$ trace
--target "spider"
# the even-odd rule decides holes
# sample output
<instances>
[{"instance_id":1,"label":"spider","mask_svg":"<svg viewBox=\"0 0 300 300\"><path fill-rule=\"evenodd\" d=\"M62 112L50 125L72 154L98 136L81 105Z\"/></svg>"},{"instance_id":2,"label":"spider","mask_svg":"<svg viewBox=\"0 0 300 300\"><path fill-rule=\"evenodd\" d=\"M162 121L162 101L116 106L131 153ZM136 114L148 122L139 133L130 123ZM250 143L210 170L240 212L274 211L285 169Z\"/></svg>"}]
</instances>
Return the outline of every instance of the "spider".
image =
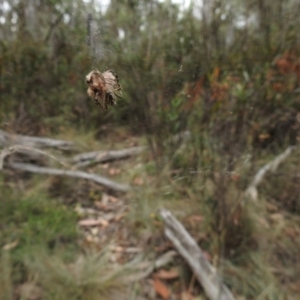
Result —
<instances>
[{"instance_id":1,"label":"spider","mask_svg":"<svg viewBox=\"0 0 300 300\"><path fill-rule=\"evenodd\" d=\"M89 86L87 92L90 97L94 99L95 103L101 107L105 112L110 104L112 106L116 105L116 97L122 97L122 89L120 85L118 80L118 76L110 70L108 70L103 73L97 70L92 70L86 77L86 82Z\"/></svg>"}]
</instances>

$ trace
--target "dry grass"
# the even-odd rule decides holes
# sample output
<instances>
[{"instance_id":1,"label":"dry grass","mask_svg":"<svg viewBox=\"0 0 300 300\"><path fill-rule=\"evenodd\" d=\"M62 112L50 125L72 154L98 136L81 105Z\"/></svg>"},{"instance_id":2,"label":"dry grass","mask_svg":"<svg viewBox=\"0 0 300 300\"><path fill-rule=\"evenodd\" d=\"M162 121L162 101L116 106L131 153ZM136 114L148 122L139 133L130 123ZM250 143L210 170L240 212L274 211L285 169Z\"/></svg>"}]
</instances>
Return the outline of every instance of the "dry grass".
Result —
<instances>
[{"instance_id":1,"label":"dry grass","mask_svg":"<svg viewBox=\"0 0 300 300\"><path fill-rule=\"evenodd\" d=\"M122 265L115 265L109 260L109 251L103 251L99 253L91 253L87 255L80 255L73 263L67 263L60 257L56 255L48 255L45 253L36 253L26 260L26 265L30 273L34 274L43 290L44 295L44 299L87 299L108 300L127 299L127 290L130 283L127 279L132 272L133 266L129 264Z\"/></svg>"}]
</instances>

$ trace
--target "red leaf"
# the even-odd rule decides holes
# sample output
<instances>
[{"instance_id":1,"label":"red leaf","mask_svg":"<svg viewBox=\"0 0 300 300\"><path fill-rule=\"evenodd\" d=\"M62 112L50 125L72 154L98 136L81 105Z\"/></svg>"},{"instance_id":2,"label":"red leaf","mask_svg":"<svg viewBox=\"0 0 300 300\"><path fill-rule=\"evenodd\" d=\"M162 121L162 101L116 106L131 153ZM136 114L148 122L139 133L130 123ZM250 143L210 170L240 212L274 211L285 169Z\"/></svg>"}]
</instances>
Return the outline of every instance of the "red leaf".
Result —
<instances>
[{"instance_id":1,"label":"red leaf","mask_svg":"<svg viewBox=\"0 0 300 300\"><path fill-rule=\"evenodd\" d=\"M162 281L157 278L154 278L153 285L154 288L157 294L161 296L162 298L166 300L169 299L170 295L170 292L168 288Z\"/></svg>"}]
</instances>

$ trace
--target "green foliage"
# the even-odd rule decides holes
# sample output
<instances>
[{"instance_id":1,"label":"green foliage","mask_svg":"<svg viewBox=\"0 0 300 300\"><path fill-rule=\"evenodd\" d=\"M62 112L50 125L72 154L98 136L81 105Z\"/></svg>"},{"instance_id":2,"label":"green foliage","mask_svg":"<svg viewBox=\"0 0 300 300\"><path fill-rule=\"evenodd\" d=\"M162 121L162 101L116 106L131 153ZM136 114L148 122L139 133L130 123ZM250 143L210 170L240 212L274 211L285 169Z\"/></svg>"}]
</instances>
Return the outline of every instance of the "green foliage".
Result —
<instances>
[{"instance_id":1,"label":"green foliage","mask_svg":"<svg viewBox=\"0 0 300 300\"><path fill-rule=\"evenodd\" d=\"M10 300L12 299L13 291L12 276L12 272L10 256L9 252L3 249L0 253L0 298L4 300Z\"/></svg>"},{"instance_id":2,"label":"green foliage","mask_svg":"<svg viewBox=\"0 0 300 300\"><path fill-rule=\"evenodd\" d=\"M76 214L70 208L66 208L63 204L58 203L54 200L49 198L42 194L38 194L30 197L20 197L20 195L14 195L11 190L3 190L0 203L0 221L1 231L0 235L1 247L15 243L16 244L12 251L12 262L15 267L13 274L13 281L20 281L24 275L23 268L24 257L36 249L42 250L43 249L54 253L59 252L65 253L66 256L71 256L77 246Z\"/></svg>"},{"instance_id":3,"label":"green foliage","mask_svg":"<svg viewBox=\"0 0 300 300\"><path fill-rule=\"evenodd\" d=\"M299 88L300 70L298 2L293 0L255 1L204 1L203 15L199 18L200 9L196 1L187 9L183 10L170 1L141 0L137 1L111 1L106 11L100 11L94 7L94 2L50 0L39 6L36 1L27 1L32 7L31 16L22 0L2 13L6 20L0 30L0 109L1 122L16 132L31 134L58 133L67 126L95 133L102 124L129 124L134 131L146 134L157 169L152 161L146 165L146 175L158 178L141 193L135 192L130 219L141 230L156 228L156 219L152 212L163 203L186 213L195 207L181 207L175 199L188 199L206 219L203 225L209 237L203 242L213 255L231 262L226 270L234 275L225 279L236 292L250 299L280 299L279 290L276 286L278 278L268 267L274 263L286 267L280 258L281 251L268 250L268 257L253 254L261 244L257 236L260 232L254 225L257 221L254 216L264 219L262 212L257 212L253 205L244 205L243 193L255 171L258 160L264 155L269 158L289 145L298 143L300 134L299 116L300 106ZM53 252L74 246L76 216L62 205L45 195L21 197L8 190L0 196L0 247L18 240L12 254L13 267L23 265L14 282L24 280L24 255L32 250L32 245ZM61 259L54 259L46 254L32 264L47 291L54 285L53 299L63 291L65 298L93 298L85 291L90 291L90 283L80 284ZM124 97L115 108L103 113L87 98L84 78L91 68L112 69L119 75ZM275 203L295 218L299 212L299 188L296 169L292 177L286 176L292 168L288 165L287 170L279 176L273 176L263 190L266 203ZM88 50L86 24L89 11L93 14L91 46ZM278 242L277 246L289 257L297 256L297 248L292 252ZM190 132L190 139L173 139L178 133ZM271 233L265 233L265 238L271 243L277 240ZM66 191L65 184L54 192ZM248 264L243 262L243 257L248 259Z\"/></svg>"}]
</instances>

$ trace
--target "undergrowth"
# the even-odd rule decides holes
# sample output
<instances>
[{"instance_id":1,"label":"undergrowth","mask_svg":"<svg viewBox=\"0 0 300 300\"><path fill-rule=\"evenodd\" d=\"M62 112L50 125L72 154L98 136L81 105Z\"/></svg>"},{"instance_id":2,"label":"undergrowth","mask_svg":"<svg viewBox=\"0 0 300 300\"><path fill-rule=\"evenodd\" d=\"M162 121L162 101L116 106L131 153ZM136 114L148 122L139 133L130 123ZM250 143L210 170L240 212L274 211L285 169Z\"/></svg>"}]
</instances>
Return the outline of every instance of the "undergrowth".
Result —
<instances>
[{"instance_id":1,"label":"undergrowth","mask_svg":"<svg viewBox=\"0 0 300 300\"><path fill-rule=\"evenodd\" d=\"M128 277L132 273L133 265L128 264L120 265L111 263L109 250L105 249L96 253L86 250L79 246L80 235L77 226L78 217L73 206L64 204L63 197L58 200L47 195L45 187L51 186L51 181L44 185L42 180L35 177L30 179L33 184L31 189L27 186L28 190L22 193L15 184L11 189L4 186L2 177L2 192L0 199L0 299L6 300L19 299L47 299L51 300L72 299L125 299L129 284Z\"/></svg>"}]
</instances>

